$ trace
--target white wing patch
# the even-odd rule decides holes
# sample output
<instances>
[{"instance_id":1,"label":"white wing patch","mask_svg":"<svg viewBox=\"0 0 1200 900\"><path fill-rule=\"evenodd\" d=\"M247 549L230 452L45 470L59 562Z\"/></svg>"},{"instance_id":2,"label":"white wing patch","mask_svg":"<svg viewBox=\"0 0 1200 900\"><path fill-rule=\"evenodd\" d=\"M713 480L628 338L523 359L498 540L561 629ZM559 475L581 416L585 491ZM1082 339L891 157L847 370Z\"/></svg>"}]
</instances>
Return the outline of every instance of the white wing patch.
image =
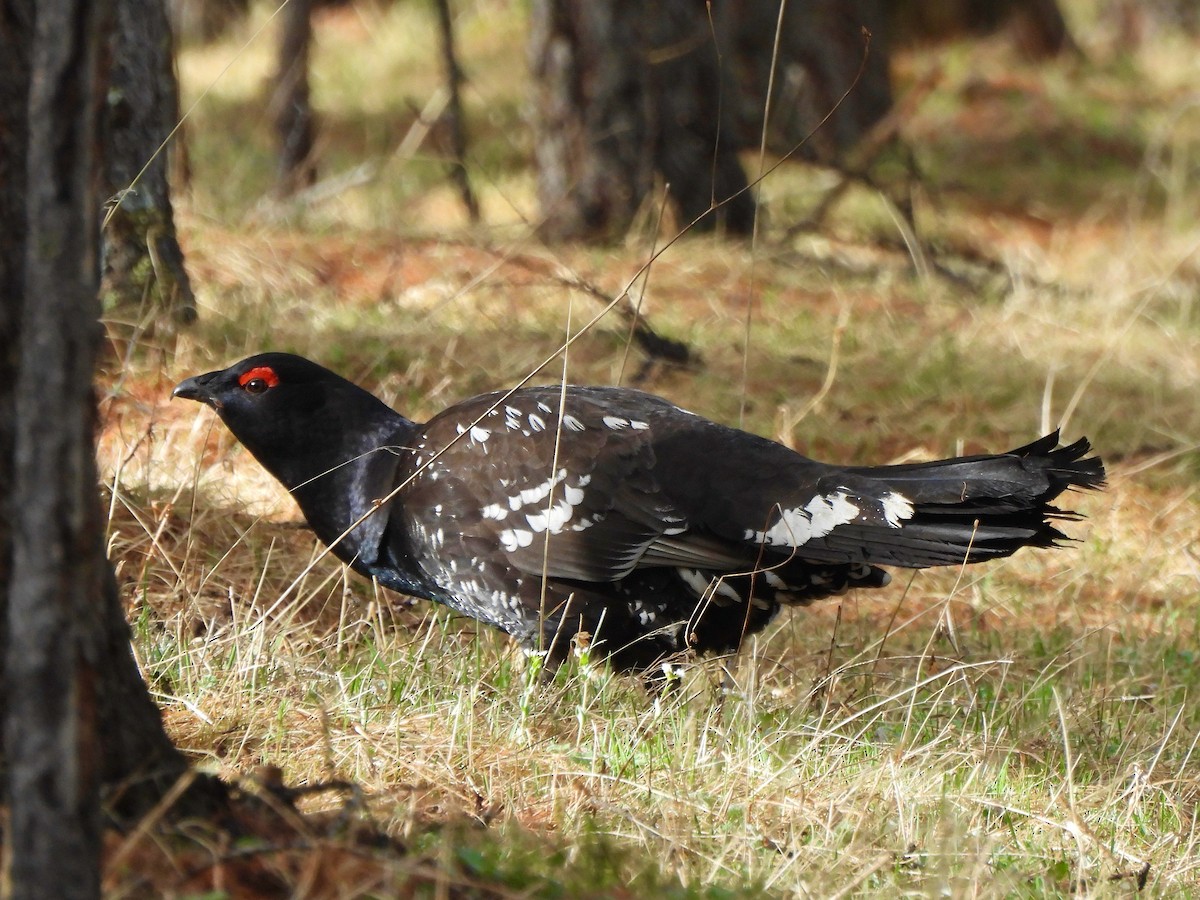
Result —
<instances>
[{"instance_id":1,"label":"white wing patch","mask_svg":"<svg viewBox=\"0 0 1200 900\"><path fill-rule=\"evenodd\" d=\"M854 521L861 509L850 500L846 489L840 489L829 495L816 495L803 507L782 510L779 519L766 531L746 530L745 539L768 545L801 546L811 539L824 536L840 525Z\"/></svg>"},{"instance_id":2,"label":"white wing patch","mask_svg":"<svg viewBox=\"0 0 1200 900\"><path fill-rule=\"evenodd\" d=\"M508 509L504 506L497 503L487 505L480 511L483 518L499 520L505 519L508 514Z\"/></svg>"},{"instance_id":3,"label":"white wing patch","mask_svg":"<svg viewBox=\"0 0 1200 900\"><path fill-rule=\"evenodd\" d=\"M567 469L561 469L554 477L535 487L523 489L516 494L508 498L508 506L514 511L525 505L535 504L545 500L549 497L552 490L567 477Z\"/></svg>"},{"instance_id":4,"label":"white wing patch","mask_svg":"<svg viewBox=\"0 0 1200 900\"><path fill-rule=\"evenodd\" d=\"M527 509L524 517L529 529L515 528L502 530L500 538L505 550L511 552L530 544L536 533L560 534L572 520L576 509L585 499L585 487L591 482L591 476L587 474L577 477L575 485L567 484L568 471L563 467L550 479L533 487L520 490L503 501L486 505L480 511L482 518L503 521L512 513ZM590 518L577 519L568 528L572 531L582 531L603 518L603 514L597 514ZM562 483L562 496L548 504L552 491Z\"/></svg>"},{"instance_id":5,"label":"white wing patch","mask_svg":"<svg viewBox=\"0 0 1200 900\"><path fill-rule=\"evenodd\" d=\"M703 598L709 587L710 579L698 570L680 567L675 570L682 579L698 598Z\"/></svg>"},{"instance_id":6,"label":"white wing patch","mask_svg":"<svg viewBox=\"0 0 1200 900\"><path fill-rule=\"evenodd\" d=\"M553 534L560 533L564 524L571 519L575 507L565 500L560 499L547 509L535 514L527 514L526 519L531 529L535 532L541 532L548 531Z\"/></svg>"},{"instance_id":7,"label":"white wing patch","mask_svg":"<svg viewBox=\"0 0 1200 900\"><path fill-rule=\"evenodd\" d=\"M520 548L529 546L533 540L533 532L522 529L506 529L500 532L500 540L506 552L514 552Z\"/></svg>"},{"instance_id":8,"label":"white wing patch","mask_svg":"<svg viewBox=\"0 0 1200 900\"><path fill-rule=\"evenodd\" d=\"M911 518L914 513L913 505L905 496L895 492L891 492L882 497L882 506L885 519L888 525L895 528L901 527L901 521Z\"/></svg>"}]
</instances>

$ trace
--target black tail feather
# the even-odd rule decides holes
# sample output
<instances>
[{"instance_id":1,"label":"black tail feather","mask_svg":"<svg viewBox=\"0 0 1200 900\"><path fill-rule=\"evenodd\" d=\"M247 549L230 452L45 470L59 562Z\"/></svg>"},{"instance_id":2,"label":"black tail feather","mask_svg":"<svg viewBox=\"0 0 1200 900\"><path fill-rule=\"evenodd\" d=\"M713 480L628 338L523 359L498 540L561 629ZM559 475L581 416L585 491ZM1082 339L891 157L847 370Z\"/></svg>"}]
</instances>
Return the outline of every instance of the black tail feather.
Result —
<instances>
[{"instance_id":1,"label":"black tail feather","mask_svg":"<svg viewBox=\"0 0 1200 900\"><path fill-rule=\"evenodd\" d=\"M1105 470L1101 458L1087 455L1093 447L1085 437L1061 448L1057 431L1005 454L962 457L930 462L857 469L851 471L883 482L912 501L913 513L898 529L866 525L840 527L822 542L831 552L842 553L856 549L865 562L916 568L971 563L1010 555L1022 547L1055 547L1070 539L1051 523L1080 519L1079 514L1050 505L1063 491L1100 489L1105 485Z\"/></svg>"}]
</instances>

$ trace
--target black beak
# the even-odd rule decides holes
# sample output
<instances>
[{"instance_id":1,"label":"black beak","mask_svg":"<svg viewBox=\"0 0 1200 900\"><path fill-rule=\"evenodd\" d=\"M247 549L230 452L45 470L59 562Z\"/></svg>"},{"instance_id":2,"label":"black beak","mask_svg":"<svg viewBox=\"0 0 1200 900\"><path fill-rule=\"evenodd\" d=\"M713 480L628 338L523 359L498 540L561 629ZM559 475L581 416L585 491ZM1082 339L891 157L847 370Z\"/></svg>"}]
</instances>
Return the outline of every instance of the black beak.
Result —
<instances>
[{"instance_id":1,"label":"black beak","mask_svg":"<svg viewBox=\"0 0 1200 900\"><path fill-rule=\"evenodd\" d=\"M220 372L211 372L186 379L179 383L172 391L173 397L198 401L209 405L216 409L221 408L221 404L209 389L208 385Z\"/></svg>"}]
</instances>

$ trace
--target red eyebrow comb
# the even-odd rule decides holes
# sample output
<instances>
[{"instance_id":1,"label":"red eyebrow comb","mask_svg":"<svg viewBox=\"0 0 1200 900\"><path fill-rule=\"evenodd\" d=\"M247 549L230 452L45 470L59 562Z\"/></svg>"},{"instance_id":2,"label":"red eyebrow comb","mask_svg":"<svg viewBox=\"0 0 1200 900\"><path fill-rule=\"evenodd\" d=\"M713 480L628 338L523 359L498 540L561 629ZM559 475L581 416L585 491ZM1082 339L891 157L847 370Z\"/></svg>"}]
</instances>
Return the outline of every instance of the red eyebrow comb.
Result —
<instances>
[{"instance_id":1,"label":"red eyebrow comb","mask_svg":"<svg viewBox=\"0 0 1200 900\"><path fill-rule=\"evenodd\" d=\"M249 382L256 379L260 379L266 382L269 387L274 387L279 383L279 379L273 368L266 366L260 366L251 369L241 375L238 380L239 386L244 386Z\"/></svg>"}]
</instances>

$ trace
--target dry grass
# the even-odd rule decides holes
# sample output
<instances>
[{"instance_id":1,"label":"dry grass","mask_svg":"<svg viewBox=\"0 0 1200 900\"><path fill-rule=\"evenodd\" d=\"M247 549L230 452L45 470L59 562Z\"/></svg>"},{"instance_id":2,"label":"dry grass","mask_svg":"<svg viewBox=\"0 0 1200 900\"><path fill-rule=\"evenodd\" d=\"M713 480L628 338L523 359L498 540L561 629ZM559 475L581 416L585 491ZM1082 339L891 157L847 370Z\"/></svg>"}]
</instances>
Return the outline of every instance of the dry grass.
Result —
<instances>
[{"instance_id":1,"label":"dry grass","mask_svg":"<svg viewBox=\"0 0 1200 900\"><path fill-rule=\"evenodd\" d=\"M1196 501L1200 436L1200 286L1195 48L1167 41L1124 59L1111 54L1103 31L1079 31L1094 60L1029 68L1000 43L939 50L947 79L906 128L927 176L919 219L933 245L999 263L970 282L916 277L878 197L852 191L826 234L783 242L780 234L818 180L805 168L782 168L763 187L772 223L755 247L685 239L652 266L645 307L658 330L688 342L704 361L694 370L653 369L646 386L709 416L773 435L823 459L865 462L1012 446L1065 419L1070 436L1086 431L1111 464L1109 491L1072 500L1089 515L1072 547L965 570L898 577L892 588L787 614L737 658L696 664L678 692L657 698L607 671L573 668L538 688L505 638L428 606L376 591L322 555L292 504L205 410L166 401L173 380L264 348L304 352L367 384L417 420L468 394L516 382L601 307L548 272L570 270L615 295L646 260L648 236L609 249L541 248L529 238L530 176L524 165L517 11L493 0L462 12L478 179L488 227L465 231L437 159L389 157L434 83L426 8L404 4L322 14L315 99L326 111L326 172L345 170L373 153L387 159L377 180L279 220L264 213L270 142L257 120L267 50L260 38L197 109L190 134L196 183L180 215L203 318L164 368L150 352L108 376L101 455L111 507L110 548L125 584L137 652L174 737L206 767L252 788L259 766L278 766L288 786L347 780L362 787L367 818L395 842L366 851L341 820L314 819L303 845L259 846L248 874L233 847L182 839L132 851L108 879L113 897L156 891L325 896L440 894L523 896L993 896L1126 895L1138 887L1160 896L1200 895L1200 649L1200 522ZM566 371L574 382L630 380L624 327L606 318L570 348ZM186 95L208 86L244 37L182 57ZM304 806L336 811L342 795L322 792ZM929 55L899 60L902 78L924 70Z\"/></svg>"}]
</instances>

